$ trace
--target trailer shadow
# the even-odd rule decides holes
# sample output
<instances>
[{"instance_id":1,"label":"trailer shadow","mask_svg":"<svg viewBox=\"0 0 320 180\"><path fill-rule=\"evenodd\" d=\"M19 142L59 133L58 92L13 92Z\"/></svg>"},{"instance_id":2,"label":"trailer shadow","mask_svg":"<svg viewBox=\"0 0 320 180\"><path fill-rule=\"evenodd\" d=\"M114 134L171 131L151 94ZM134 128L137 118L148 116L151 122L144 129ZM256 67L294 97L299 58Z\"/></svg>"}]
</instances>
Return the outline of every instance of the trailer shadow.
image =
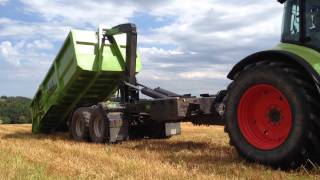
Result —
<instances>
[{"instance_id":1,"label":"trailer shadow","mask_svg":"<svg viewBox=\"0 0 320 180\"><path fill-rule=\"evenodd\" d=\"M15 132L13 133L7 134L2 136L1 139L17 139L26 140L31 139L40 140L49 139L54 141L59 140L68 140L69 138L67 133L57 133L50 135L52 134L34 134L31 132Z\"/></svg>"},{"instance_id":2,"label":"trailer shadow","mask_svg":"<svg viewBox=\"0 0 320 180\"><path fill-rule=\"evenodd\" d=\"M239 163L242 161L232 147L225 145L208 143L204 142L182 141L159 140L149 139L142 139L140 140L135 140L118 144L111 144L105 146L121 146L132 150L142 152L148 151L153 153L157 155L162 161L171 163L172 164L179 164L184 163L188 166L207 167L209 164L223 166L227 166L233 163ZM51 135L45 134L34 134L30 132L15 132L8 134L2 135L0 138L3 139L9 139L28 140L32 139L39 140L46 140L55 141L66 140L66 141L70 140L68 133L55 133Z\"/></svg>"}]
</instances>

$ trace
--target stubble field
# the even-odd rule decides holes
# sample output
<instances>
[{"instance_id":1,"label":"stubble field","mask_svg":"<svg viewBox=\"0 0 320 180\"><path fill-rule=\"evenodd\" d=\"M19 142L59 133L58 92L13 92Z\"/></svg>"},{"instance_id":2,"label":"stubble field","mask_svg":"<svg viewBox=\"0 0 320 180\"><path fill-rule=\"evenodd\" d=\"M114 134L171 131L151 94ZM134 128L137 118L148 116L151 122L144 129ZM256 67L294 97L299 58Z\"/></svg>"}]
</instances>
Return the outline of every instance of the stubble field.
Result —
<instances>
[{"instance_id":1,"label":"stubble field","mask_svg":"<svg viewBox=\"0 0 320 180\"><path fill-rule=\"evenodd\" d=\"M129 141L118 144L109 145L101 144L95 144L83 142L75 142L69 139L68 134L40 135L35 135L31 133L31 125L0 125L0 179L320 179L320 169L306 170L303 167L297 170L286 172L269 168L258 164L248 163L238 156L236 152L228 143L228 137L223 131L223 127L213 126L209 127L203 126L194 126L188 123L182 124L182 135L173 137L166 140L141 140Z\"/></svg>"}]
</instances>

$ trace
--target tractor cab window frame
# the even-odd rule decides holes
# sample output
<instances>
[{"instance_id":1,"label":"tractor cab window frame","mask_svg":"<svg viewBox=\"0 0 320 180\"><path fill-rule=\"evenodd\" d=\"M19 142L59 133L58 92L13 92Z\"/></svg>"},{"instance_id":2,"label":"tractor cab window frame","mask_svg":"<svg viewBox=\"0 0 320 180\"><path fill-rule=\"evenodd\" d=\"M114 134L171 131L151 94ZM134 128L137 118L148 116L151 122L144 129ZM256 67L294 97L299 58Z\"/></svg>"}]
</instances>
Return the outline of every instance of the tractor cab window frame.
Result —
<instances>
[{"instance_id":1,"label":"tractor cab window frame","mask_svg":"<svg viewBox=\"0 0 320 180\"><path fill-rule=\"evenodd\" d=\"M298 0L287 0L285 4L284 16L282 28L282 34L281 41L284 42L289 43L300 44L302 41L303 36L304 38L303 31L303 25L302 21L303 19L303 14L302 1Z\"/></svg>"},{"instance_id":2,"label":"tractor cab window frame","mask_svg":"<svg viewBox=\"0 0 320 180\"><path fill-rule=\"evenodd\" d=\"M287 0L285 3L284 13L284 17L283 21L282 30L281 42L286 43L295 44L311 48L319 52L320 52L320 26L319 31L315 30L314 14L318 12L320 17L320 0L307 0L309 1L301 0ZM320 24L320 18L319 21Z\"/></svg>"},{"instance_id":3,"label":"tractor cab window frame","mask_svg":"<svg viewBox=\"0 0 320 180\"><path fill-rule=\"evenodd\" d=\"M305 46L315 49L315 50L320 51L320 4L319 0L310 0L307 2L303 1L304 7L304 14L305 16L303 21L304 27L304 38L302 42L303 42Z\"/></svg>"}]
</instances>

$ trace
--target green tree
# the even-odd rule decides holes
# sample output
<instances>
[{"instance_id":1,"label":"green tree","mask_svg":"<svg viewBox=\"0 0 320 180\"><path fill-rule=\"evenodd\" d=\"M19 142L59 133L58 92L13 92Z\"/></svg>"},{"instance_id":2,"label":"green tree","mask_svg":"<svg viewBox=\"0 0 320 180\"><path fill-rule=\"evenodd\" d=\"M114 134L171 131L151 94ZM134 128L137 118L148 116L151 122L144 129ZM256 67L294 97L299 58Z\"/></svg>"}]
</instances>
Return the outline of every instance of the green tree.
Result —
<instances>
[{"instance_id":1,"label":"green tree","mask_svg":"<svg viewBox=\"0 0 320 180\"><path fill-rule=\"evenodd\" d=\"M31 99L23 97L17 96L19 97L13 97L1 96L0 99L0 120L2 120L2 123L7 124L26 123L31 123L31 114L29 106L30 102L31 104Z\"/></svg>"}]
</instances>

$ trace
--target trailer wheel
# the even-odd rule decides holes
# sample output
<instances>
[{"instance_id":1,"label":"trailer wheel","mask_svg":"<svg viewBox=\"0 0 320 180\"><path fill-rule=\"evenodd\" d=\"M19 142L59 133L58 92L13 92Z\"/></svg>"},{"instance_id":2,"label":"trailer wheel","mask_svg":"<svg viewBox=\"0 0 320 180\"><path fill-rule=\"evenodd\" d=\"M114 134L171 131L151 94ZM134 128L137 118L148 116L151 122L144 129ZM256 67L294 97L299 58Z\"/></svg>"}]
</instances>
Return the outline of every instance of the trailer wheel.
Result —
<instances>
[{"instance_id":1,"label":"trailer wheel","mask_svg":"<svg viewBox=\"0 0 320 180\"><path fill-rule=\"evenodd\" d=\"M276 167L285 168L295 168L306 162L314 150L310 147L310 141L308 138L311 132L311 115L314 114L310 99L312 94L308 88L312 91L313 85L306 79L301 79L305 77L293 68L284 66L276 63L269 62L262 64L257 64L243 70L229 86L226 102L226 128L229 135L231 144L235 146L240 155L251 161L255 161ZM306 85L299 83L303 81Z\"/></svg>"},{"instance_id":2,"label":"trailer wheel","mask_svg":"<svg viewBox=\"0 0 320 180\"><path fill-rule=\"evenodd\" d=\"M79 108L73 113L71 121L69 128L70 135L74 140L79 141L85 141L89 140L89 131L88 126L91 114L91 109L87 107L82 107L80 108Z\"/></svg>"},{"instance_id":3,"label":"trailer wheel","mask_svg":"<svg viewBox=\"0 0 320 180\"><path fill-rule=\"evenodd\" d=\"M107 141L108 135L109 131L108 133L107 122L108 120L102 107L98 105L93 111L89 124L89 132L91 141L95 143L104 143Z\"/></svg>"}]
</instances>

